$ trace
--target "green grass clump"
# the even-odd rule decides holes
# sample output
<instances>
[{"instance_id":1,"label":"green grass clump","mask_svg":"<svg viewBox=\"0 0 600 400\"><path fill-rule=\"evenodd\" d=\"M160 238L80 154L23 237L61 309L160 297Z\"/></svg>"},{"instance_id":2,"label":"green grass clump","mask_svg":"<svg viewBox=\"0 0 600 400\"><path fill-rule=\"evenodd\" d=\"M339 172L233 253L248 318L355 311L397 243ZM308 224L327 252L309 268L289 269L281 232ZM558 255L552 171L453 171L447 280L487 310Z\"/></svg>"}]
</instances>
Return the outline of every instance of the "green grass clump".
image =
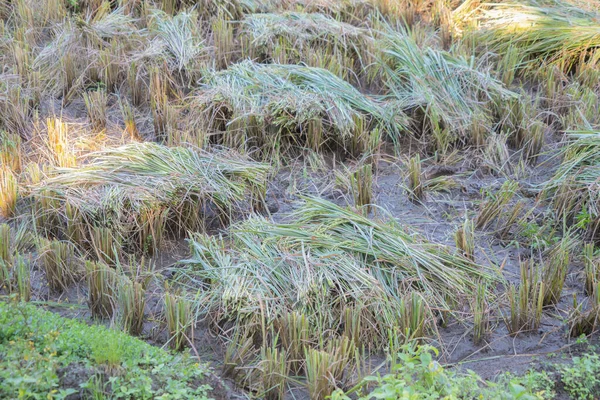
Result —
<instances>
[{"instance_id":1,"label":"green grass clump","mask_svg":"<svg viewBox=\"0 0 600 400\"><path fill-rule=\"evenodd\" d=\"M386 374L366 377L361 383L345 393L339 389L332 394L331 400L348 400L355 398L366 400L375 398L388 399L451 399L474 398L487 399L543 399L548 398L544 390L539 390L539 386L547 386L549 378L542 373L530 371L523 377L502 376L497 382L483 381L478 375L471 371L467 373L446 369L435 360L438 353L436 349L426 345L422 346L406 345L389 357L390 372Z\"/></svg>"},{"instance_id":2,"label":"green grass clump","mask_svg":"<svg viewBox=\"0 0 600 400\"><path fill-rule=\"evenodd\" d=\"M175 355L117 331L60 317L29 304L12 304L0 302L0 383L0 398L43 398L64 399L69 393L90 398L94 394L103 398L155 399L159 398L204 399L209 398L211 389L206 383L210 373L208 367L184 355ZM83 379L80 386L71 387L65 386L65 376L76 371Z\"/></svg>"}]
</instances>

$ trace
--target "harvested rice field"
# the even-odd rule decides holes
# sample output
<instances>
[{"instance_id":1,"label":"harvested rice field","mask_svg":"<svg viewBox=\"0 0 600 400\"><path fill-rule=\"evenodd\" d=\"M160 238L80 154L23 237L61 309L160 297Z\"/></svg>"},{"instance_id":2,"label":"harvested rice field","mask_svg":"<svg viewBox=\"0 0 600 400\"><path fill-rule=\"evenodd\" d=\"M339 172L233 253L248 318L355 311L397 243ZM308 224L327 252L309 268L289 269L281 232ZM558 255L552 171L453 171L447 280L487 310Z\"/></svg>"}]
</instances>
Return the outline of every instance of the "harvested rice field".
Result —
<instances>
[{"instance_id":1,"label":"harvested rice field","mask_svg":"<svg viewBox=\"0 0 600 400\"><path fill-rule=\"evenodd\" d=\"M600 1L594 0L41 0L3 0L0 9L0 399L234 399L299 400L400 399L597 399L600 391Z\"/></svg>"}]
</instances>

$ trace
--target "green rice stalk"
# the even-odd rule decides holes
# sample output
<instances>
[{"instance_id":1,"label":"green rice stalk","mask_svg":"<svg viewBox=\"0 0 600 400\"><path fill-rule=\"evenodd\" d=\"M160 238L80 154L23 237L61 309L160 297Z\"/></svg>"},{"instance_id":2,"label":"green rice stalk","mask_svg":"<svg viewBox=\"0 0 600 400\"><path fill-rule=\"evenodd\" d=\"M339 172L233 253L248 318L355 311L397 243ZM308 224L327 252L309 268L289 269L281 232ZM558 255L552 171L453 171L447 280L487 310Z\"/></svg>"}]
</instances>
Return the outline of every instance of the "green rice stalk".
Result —
<instances>
[{"instance_id":1,"label":"green rice stalk","mask_svg":"<svg viewBox=\"0 0 600 400\"><path fill-rule=\"evenodd\" d=\"M23 302L28 302L31 298L31 275L30 266L23 256L19 255L16 258L14 268L17 292L19 296L19 300Z\"/></svg>"},{"instance_id":2,"label":"green rice stalk","mask_svg":"<svg viewBox=\"0 0 600 400\"><path fill-rule=\"evenodd\" d=\"M310 342L310 330L306 316L298 312L289 312L284 314L275 321L276 330L281 341L281 346L286 352L290 371L297 374L302 371L304 366L303 362L305 351Z\"/></svg>"},{"instance_id":3,"label":"green rice stalk","mask_svg":"<svg viewBox=\"0 0 600 400\"><path fill-rule=\"evenodd\" d=\"M120 238L110 227L92 227L90 230L91 245L99 262L104 263L110 266L115 266L118 261L121 247Z\"/></svg>"},{"instance_id":4,"label":"green rice stalk","mask_svg":"<svg viewBox=\"0 0 600 400\"><path fill-rule=\"evenodd\" d=\"M13 133L9 133L4 131L0 131L0 165L11 170L17 174L21 172L22 159L21 140L20 135Z\"/></svg>"},{"instance_id":5,"label":"green rice stalk","mask_svg":"<svg viewBox=\"0 0 600 400\"><path fill-rule=\"evenodd\" d=\"M18 185L16 177L12 171L3 165L0 168L0 216L7 218L11 218L15 215L18 196Z\"/></svg>"},{"instance_id":6,"label":"green rice stalk","mask_svg":"<svg viewBox=\"0 0 600 400\"><path fill-rule=\"evenodd\" d=\"M373 192L372 188L373 182L372 164L363 164L362 166L358 167L356 171L350 175L350 181L355 207L364 209L367 214L371 211L373 200Z\"/></svg>"},{"instance_id":7,"label":"green rice stalk","mask_svg":"<svg viewBox=\"0 0 600 400\"><path fill-rule=\"evenodd\" d=\"M517 65L521 68L529 67L538 68L540 61L554 64L567 71L574 67L589 53L600 47L600 30L597 21L600 16L597 10L587 11L568 3L555 0L545 2L530 0L522 2L508 1L497 3L486 3L477 8L478 1L472 0L462 3L461 8L475 8L475 12L471 11L471 17L478 20L478 40L486 43L486 48L500 54L506 54L509 49L518 48L522 62Z\"/></svg>"},{"instance_id":8,"label":"green rice stalk","mask_svg":"<svg viewBox=\"0 0 600 400\"><path fill-rule=\"evenodd\" d=\"M169 345L176 351L183 349L186 343L193 343L194 335L194 327L195 323L191 305L185 298L171 293L165 293L165 314L169 338Z\"/></svg>"},{"instance_id":9,"label":"green rice stalk","mask_svg":"<svg viewBox=\"0 0 600 400\"><path fill-rule=\"evenodd\" d=\"M262 347L259 367L261 371L261 398L268 400L276 400L283 399L286 391L286 382L288 378L289 370L289 366L287 362L287 355L285 350L279 350L277 347L276 339L272 345Z\"/></svg>"},{"instance_id":10,"label":"green rice stalk","mask_svg":"<svg viewBox=\"0 0 600 400\"><path fill-rule=\"evenodd\" d=\"M462 255L471 260L474 260L475 245L475 241L474 226L473 221L469 219L465 219L462 225L455 231L454 238L456 247L458 248Z\"/></svg>"},{"instance_id":11,"label":"green rice stalk","mask_svg":"<svg viewBox=\"0 0 600 400\"><path fill-rule=\"evenodd\" d=\"M564 285L568 270L570 258L570 253L576 244L576 240L572 235L566 234L562 240L551 248L546 256L546 261L542 269L542 280L545 288L543 302L544 306L551 304L557 304L560 300L561 295Z\"/></svg>"},{"instance_id":12,"label":"green rice stalk","mask_svg":"<svg viewBox=\"0 0 600 400\"><path fill-rule=\"evenodd\" d=\"M146 305L145 290L142 283L133 281L124 277L118 286L117 305L117 312L119 324L124 331L131 335L140 335L143 329L145 305Z\"/></svg>"},{"instance_id":13,"label":"green rice stalk","mask_svg":"<svg viewBox=\"0 0 600 400\"><path fill-rule=\"evenodd\" d=\"M75 283L79 274L75 252L75 247L69 242L63 242L56 240L39 239L38 252L40 255L40 259L43 265L46 279L51 290L57 292L61 292L67 289L70 284Z\"/></svg>"},{"instance_id":14,"label":"green rice stalk","mask_svg":"<svg viewBox=\"0 0 600 400\"><path fill-rule=\"evenodd\" d=\"M599 261L595 255L593 243L584 243L584 261L585 283L585 292L589 295L593 294L598 282L600 282L600 269L598 265Z\"/></svg>"},{"instance_id":15,"label":"green rice stalk","mask_svg":"<svg viewBox=\"0 0 600 400\"><path fill-rule=\"evenodd\" d=\"M544 282L540 281L538 269L530 261L529 263L523 262L520 267L521 273L521 277L520 284L518 288L513 284L509 286L507 294L510 305L510 317L505 319L506 324L510 334L515 335L524 331L531 331L539 328L541 321L545 290Z\"/></svg>"},{"instance_id":16,"label":"green rice stalk","mask_svg":"<svg viewBox=\"0 0 600 400\"><path fill-rule=\"evenodd\" d=\"M116 299L115 295L118 275L112 268L103 263L97 262L86 261L85 267L87 276L88 290L88 304L93 317L98 318L112 318L116 304Z\"/></svg>"},{"instance_id":17,"label":"green rice stalk","mask_svg":"<svg viewBox=\"0 0 600 400\"><path fill-rule=\"evenodd\" d=\"M489 311L486 296L487 288L482 284L477 290L477 295L473 304L473 315L474 319L473 324L473 341L475 345L479 345L489 332Z\"/></svg>"},{"instance_id":18,"label":"green rice stalk","mask_svg":"<svg viewBox=\"0 0 600 400\"><path fill-rule=\"evenodd\" d=\"M97 91L85 92L83 96L89 119L93 129L99 132L105 129L107 118L107 95L105 90L95 90Z\"/></svg>"},{"instance_id":19,"label":"green rice stalk","mask_svg":"<svg viewBox=\"0 0 600 400\"><path fill-rule=\"evenodd\" d=\"M408 189L409 197L412 201L417 202L422 201L425 197L424 186L422 180L423 180L421 163L420 156L417 154L409 160L408 167Z\"/></svg>"},{"instance_id":20,"label":"green rice stalk","mask_svg":"<svg viewBox=\"0 0 600 400\"><path fill-rule=\"evenodd\" d=\"M519 185L518 182L507 180L502 186L497 193L491 195L490 198L481 203L480 209L476 219L475 228L480 229L484 229L487 227L502 214L505 208L513 198Z\"/></svg>"}]
</instances>

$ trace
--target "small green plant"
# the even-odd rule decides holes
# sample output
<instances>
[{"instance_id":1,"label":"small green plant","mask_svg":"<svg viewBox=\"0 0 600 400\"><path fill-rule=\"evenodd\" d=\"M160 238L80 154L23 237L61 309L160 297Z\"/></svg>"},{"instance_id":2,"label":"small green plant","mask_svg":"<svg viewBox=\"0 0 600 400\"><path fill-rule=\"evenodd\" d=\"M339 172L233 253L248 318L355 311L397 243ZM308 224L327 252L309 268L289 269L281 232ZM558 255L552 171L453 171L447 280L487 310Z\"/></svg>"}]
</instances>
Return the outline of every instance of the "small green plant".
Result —
<instances>
[{"instance_id":1,"label":"small green plant","mask_svg":"<svg viewBox=\"0 0 600 400\"><path fill-rule=\"evenodd\" d=\"M125 333L99 325L91 325L75 319L65 318L28 303L0 303L0 387L0 399L48 399L65 400L74 396L89 399L125 398L130 399L175 398L186 400L205 400L216 397L207 383L213 380L212 373L207 366L186 355L174 355L165 350L129 336ZM61 372L72 371L74 365L87 372L71 387L61 377Z\"/></svg>"},{"instance_id":2,"label":"small green plant","mask_svg":"<svg viewBox=\"0 0 600 400\"><path fill-rule=\"evenodd\" d=\"M574 399L584 400L595 398L600 388L600 355L591 353L586 354L581 357L572 357L573 364L559 365L558 368L565 391Z\"/></svg>"}]
</instances>

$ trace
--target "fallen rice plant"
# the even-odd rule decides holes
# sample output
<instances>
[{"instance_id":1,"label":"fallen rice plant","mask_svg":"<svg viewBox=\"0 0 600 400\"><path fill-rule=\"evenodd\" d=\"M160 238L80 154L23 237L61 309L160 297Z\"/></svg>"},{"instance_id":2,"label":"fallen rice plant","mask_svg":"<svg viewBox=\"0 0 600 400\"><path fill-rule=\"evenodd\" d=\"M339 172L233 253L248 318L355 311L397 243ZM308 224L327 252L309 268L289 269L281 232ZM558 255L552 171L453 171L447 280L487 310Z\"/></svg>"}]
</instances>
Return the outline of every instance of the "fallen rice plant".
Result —
<instances>
[{"instance_id":1,"label":"fallen rice plant","mask_svg":"<svg viewBox=\"0 0 600 400\"><path fill-rule=\"evenodd\" d=\"M196 11L183 11L171 16L164 12L159 10L152 10L149 18L148 25L150 33L153 37L151 42L149 51L156 54L165 54L165 59L169 66L169 70L177 72L180 76L186 85L190 82L199 78L196 73L205 63L203 56L206 52L206 48L202 36L201 28L198 22L198 15Z\"/></svg>"},{"instance_id":2,"label":"fallen rice plant","mask_svg":"<svg viewBox=\"0 0 600 400\"><path fill-rule=\"evenodd\" d=\"M474 0L469 0L462 4L459 11L454 14L459 18L464 11L470 10L471 18L478 20L478 40L486 43L486 48L504 55L511 49L517 48L522 60L517 66L537 68L541 61L554 64L567 71L576 66L600 48L600 29L597 23L599 12L585 11L565 2L555 1L543 2L531 0L521 2L511 1L481 4Z\"/></svg>"},{"instance_id":3,"label":"fallen rice plant","mask_svg":"<svg viewBox=\"0 0 600 400\"><path fill-rule=\"evenodd\" d=\"M372 221L361 215L323 200L310 198L293 216L293 224L274 224L258 217L230 228L231 248L227 250L225 240L197 234L190 242L193 257L185 262L189 267L180 271L182 281L200 287L202 296L196 301L211 315L218 316L220 321L231 320L245 326L259 325L260 310L273 318L296 311L310 312L312 322L319 320L331 329L340 324L345 307L339 308L351 301L362 306L364 310L365 325L376 324L378 333L373 339L373 346L382 345L387 339L387 331L391 329L397 335L409 339L425 335L426 302L415 305L421 297L413 298L400 309L393 305L403 301L404 294L416 290L421 292L423 299L433 307L442 306L448 297L458 301L469 296L477 287L476 279L490 280L494 279L491 271L451 252L443 246L426 242L406 232L399 224ZM279 329L281 340L290 357L296 357L304 340L287 341L288 335Z\"/></svg>"},{"instance_id":4,"label":"fallen rice plant","mask_svg":"<svg viewBox=\"0 0 600 400\"><path fill-rule=\"evenodd\" d=\"M87 79L96 82L108 78L105 82L109 90L118 83L114 79L114 69L117 64L113 63L112 57L116 57L121 50L110 47L117 45L121 48L127 47L130 40L134 40L139 36L132 17L124 13L122 8L117 8L110 13L110 7L104 5L96 13L85 16L68 19L53 27L52 40L43 47L33 62L33 69L38 70L43 78L42 85L52 93L62 94L70 98L75 91L82 88Z\"/></svg>"},{"instance_id":5,"label":"fallen rice plant","mask_svg":"<svg viewBox=\"0 0 600 400\"><path fill-rule=\"evenodd\" d=\"M292 65L268 65L246 61L230 66L227 70L210 73L205 77L203 87L193 98L191 110L200 109L202 114L192 111L192 125L199 125L199 120L208 121L208 129L212 134L227 135L228 128L241 124L253 127L245 131L246 139L240 143L260 145L274 135L292 144L322 149L329 147L345 149L349 153L352 149L351 143L357 129L365 130L363 123L357 126L357 121L365 121L367 131L380 128L394 141L405 124L405 116L365 96L349 84L323 69ZM319 130L310 128L318 120Z\"/></svg>"},{"instance_id":6,"label":"fallen rice plant","mask_svg":"<svg viewBox=\"0 0 600 400\"><path fill-rule=\"evenodd\" d=\"M103 151L92 155L91 162L79 168L57 169L55 176L46 179L32 188L32 194L38 205L37 217L41 218L38 225L72 238L74 231L85 236L84 245L93 249L99 259L112 264L122 243L137 251L153 252L152 246L160 246L168 225L174 225L173 231L177 233L201 227L206 207L212 206L219 215L250 210L249 200L262 202L269 169L267 165L252 162L231 152L209 153L181 147L171 148L151 143L140 143ZM77 215L77 220L64 220L64 215ZM65 210L71 206L71 213Z\"/></svg>"},{"instance_id":7,"label":"fallen rice plant","mask_svg":"<svg viewBox=\"0 0 600 400\"><path fill-rule=\"evenodd\" d=\"M600 147L600 133L592 131L581 131L577 132L569 132L568 137L572 140L560 150L560 154L563 158L562 163L554 175L545 185L544 192L546 196L550 198L559 218L568 221L574 221L579 218L578 226L586 230L589 236L593 238L597 236L600 213L598 209L598 200L600 193L597 183L600 165L600 157L598 151Z\"/></svg>"},{"instance_id":8,"label":"fallen rice plant","mask_svg":"<svg viewBox=\"0 0 600 400\"><path fill-rule=\"evenodd\" d=\"M329 16L318 13L283 12L285 13L264 13L247 15L241 22L242 26L241 39L246 45L241 53L244 58L256 59L262 62L272 62L280 64L297 64L304 63L310 66L324 68L347 80L351 77L364 75L369 73L368 68L372 63L373 45L373 39L367 30L339 21ZM337 66L333 66L333 61Z\"/></svg>"},{"instance_id":9,"label":"fallen rice plant","mask_svg":"<svg viewBox=\"0 0 600 400\"><path fill-rule=\"evenodd\" d=\"M418 127L422 130L432 132L437 128L440 132L447 130L458 136L458 140L465 143L471 142L470 131L474 125L474 119L480 121L482 115L490 115L488 108L495 102L517 97L516 94L508 90L481 65L476 65L474 61L432 48L421 49L407 30L396 33L386 33L378 44L382 55L380 62L385 83L399 107L405 110L419 110L415 115Z\"/></svg>"}]
</instances>

